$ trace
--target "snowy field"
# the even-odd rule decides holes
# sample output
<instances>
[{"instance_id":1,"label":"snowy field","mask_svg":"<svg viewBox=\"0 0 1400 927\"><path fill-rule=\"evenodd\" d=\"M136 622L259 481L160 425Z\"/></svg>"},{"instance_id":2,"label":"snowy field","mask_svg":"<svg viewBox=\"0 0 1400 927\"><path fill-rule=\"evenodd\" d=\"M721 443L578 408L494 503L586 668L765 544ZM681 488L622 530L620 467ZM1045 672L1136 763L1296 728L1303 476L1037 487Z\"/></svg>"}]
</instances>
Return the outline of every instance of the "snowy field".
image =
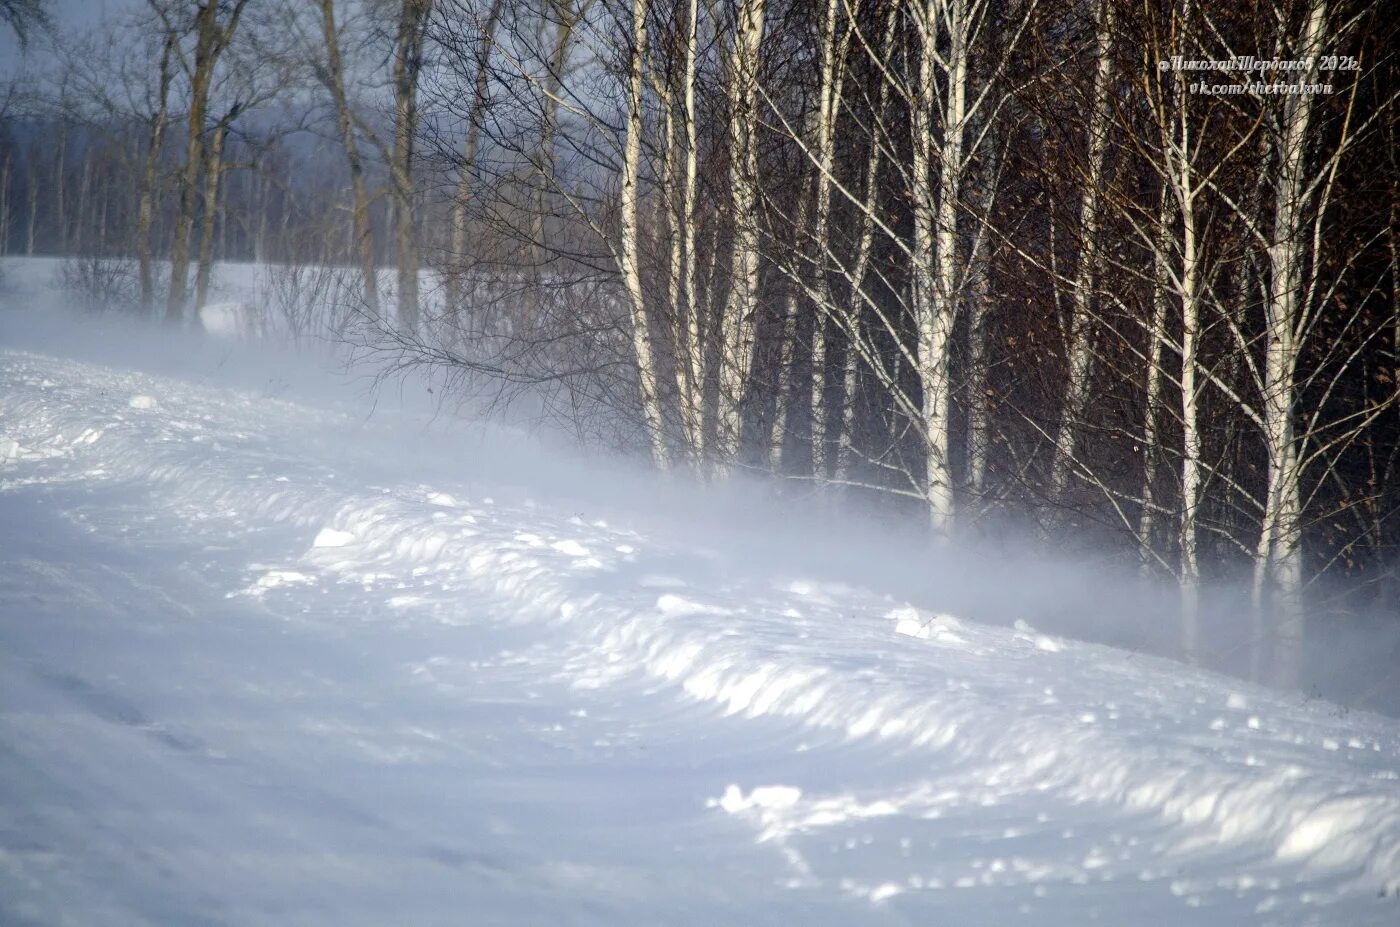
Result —
<instances>
[{"instance_id":1,"label":"snowy field","mask_svg":"<svg viewBox=\"0 0 1400 927\"><path fill-rule=\"evenodd\" d=\"M526 441L446 423L407 389L366 411L363 382L320 372L325 362L156 333L139 338L18 308L0 308L0 925L714 924L1294 924L1400 924L1400 722L1037 631L1034 613L1016 627L985 626L933 599L913 601L875 583L837 581L798 558L749 556L760 543L684 517L686 492Z\"/></svg>"}]
</instances>

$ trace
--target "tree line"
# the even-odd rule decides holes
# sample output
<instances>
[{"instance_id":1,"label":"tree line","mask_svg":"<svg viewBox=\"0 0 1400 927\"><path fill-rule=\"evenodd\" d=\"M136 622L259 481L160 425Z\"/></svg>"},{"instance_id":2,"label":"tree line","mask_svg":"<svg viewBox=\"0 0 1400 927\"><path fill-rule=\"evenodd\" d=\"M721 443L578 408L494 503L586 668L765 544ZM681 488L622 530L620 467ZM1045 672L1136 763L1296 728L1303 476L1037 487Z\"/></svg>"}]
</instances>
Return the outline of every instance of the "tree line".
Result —
<instances>
[{"instance_id":1,"label":"tree line","mask_svg":"<svg viewBox=\"0 0 1400 927\"><path fill-rule=\"evenodd\" d=\"M341 266L335 298L356 309L364 345L394 369L428 366L461 390L518 405L576 436L712 481L739 472L768 474L780 491L921 521L938 540L1034 535L1049 547L1103 551L1180 590L1182 652L1202 655L1201 586L1214 578L1244 582L1258 676L1286 679L1301 648L1336 610L1400 611L1400 250L1396 27L1382 0L793 0L151 0L97 37L58 36L45 78L11 82L0 143L0 245L9 253L107 254L134 267L134 309L183 325L196 318L220 259Z\"/></svg>"}]
</instances>

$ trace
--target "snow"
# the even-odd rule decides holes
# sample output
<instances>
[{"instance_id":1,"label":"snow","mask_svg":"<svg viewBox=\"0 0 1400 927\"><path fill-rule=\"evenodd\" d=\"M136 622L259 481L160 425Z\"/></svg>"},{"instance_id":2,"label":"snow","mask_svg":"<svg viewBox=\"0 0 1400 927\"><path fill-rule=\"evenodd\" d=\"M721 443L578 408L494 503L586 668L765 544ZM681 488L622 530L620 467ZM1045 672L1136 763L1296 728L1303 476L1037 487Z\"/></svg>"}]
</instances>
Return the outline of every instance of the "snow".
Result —
<instances>
[{"instance_id":1,"label":"snow","mask_svg":"<svg viewBox=\"0 0 1400 927\"><path fill-rule=\"evenodd\" d=\"M546 456L462 436L407 409L366 418L328 386L273 399L238 356L190 351L179 362L56 338L25 341L1 327L0 422L0 834L0 923L165 924L613 924L1400 923L1400 721L1280 694L1158 659L1042 633L1028 619L1009 629L983 624L940 601L911 601L775 560L760 562L633 491L632 501L556 475L582 465L520 465Z\"/></svg>"},{"instance_id":2,"label":"snow","mask_svg":"<svg viewBox=\"0 0 1400 927\"><path fill-rule=\"evenodd\" d=\"M334 548L346 546L356 538L352 533L328 527L319 531L312 543L312 548Z\"/></svg>"}]
</instances>

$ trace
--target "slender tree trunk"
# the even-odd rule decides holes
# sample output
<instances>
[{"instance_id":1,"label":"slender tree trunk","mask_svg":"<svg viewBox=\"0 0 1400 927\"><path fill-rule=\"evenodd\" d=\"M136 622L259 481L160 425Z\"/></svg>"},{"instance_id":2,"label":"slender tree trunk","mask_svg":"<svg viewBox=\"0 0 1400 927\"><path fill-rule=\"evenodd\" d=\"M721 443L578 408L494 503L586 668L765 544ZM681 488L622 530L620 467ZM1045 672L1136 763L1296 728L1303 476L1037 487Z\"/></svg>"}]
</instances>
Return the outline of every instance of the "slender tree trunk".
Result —
<instances>
[{"instance_id":1,"label":"slender tree trunk","mask_svg":"<svg viewBox=\"0 0 1400 927\"><path fill-rule=\"evenodd\" d=\"M620 269L629 304L632 333L643 416L654 464L664 470L669 464L660 403L656 358L640 272L640 233L638 207L643 121L643 74L648 42L648 0L633 0L633 41L628 67L628 105L621 188L622 235Z\"/></svg>"},{"instance_id":2,"label":"slender tree trunk","mask_svg":"<svg viewBox=\"0 0 1400 927\"><path fill-rule=\"evenodd\" d=\"M1183 102L1176 178L1180 210L1182 258L1180 294L1180 308L1182 319L1182 358L1180 416L1183 432L1183 447L1181 463L1181 509L1178 535L1180 560L1179 575L1182 617L1183 648L1188 657L1194 660L1198 652L1199 590L1198 533L1197 520L1201 490L1201 437L1199 425L1199 393L1197 383L1197 357L1200 328L1198 231L1195 214L1195 187L1190 165L1190 136Z\"/></svg>"},{"instance_id":3,"label":"slender tree trunk","mask_svg":"<svg viewBox=\"0 0 1400 927\"><path fill-rule=\"evenodd\" d=\"M34 255L36 232L38 209L38 184L37 173L32 164L28 174L27 201L26 257Z\"/></svg>"},{"instance_id":4,"label":"slender tree trunk","mask_svg":"<svg viewBox=\"0 0 1400 927\"><path fill-rule=\"evenodd\" d=\"M462 292L461 267L468 250L469 226L469 215L473 191L472 186L488 99L490 72L488 66L503 4L502 0L492 0L478 47L472 97L467 116L467 125L457 186L451 209L451 270L447 275L447 295L448 311L459 311Z\"/></svg>"},{"instance_id":5,"label":"slender tree trunk","mask_svg":"<svg viewBox=\"0 0 1400 927\"><path fill-rule=\"evenodd\" d=\"M1058 502L1065 499L1076 458L1078 437L1085 417L1093 352L1091 340L1094 290L1098 268L1098 233L1099 201L1102 188L1110 112L1110 91L1114 0L1103 0L1096 7L1096 69L1093 84L1088 127L1088 160L1080 211L1080 246L1071 297L1072 308L1066 331L1069 365L1051 478L1050 497Z\"/></svg>"},{"instance_id":6,"label":"slender tree trunk","mask_svg":"<svg viewBox=\"0 0 1400 927\"><path fill-rule=\"evenodd\" d=\"M775 407L769 441L769 465L772 472L779 474L789 469L783 455L788 443L787 438L797 414L797 405L793 400L793 377L799 331L799 315L801 288L794 282L790 282L783 302L780 352L777 383L775 389ZM808 225L808 198L805 191L800 194L793 229L793 240L802 240ZM818 362L814 353L812 363ZM820 325L820 319L815 324Z\"/></svg>"},{"instance_id":7,"label":"slender tree trunk","mask_svg":"<svg viewBox=\"0 0 1400 927\"><path fill-rule=\"evenodd\" d=\"M685 428L695 461L702 462L706 456L704 416L705 388L703 322L697 291L696 206L699 155L696 101L697 63L699 40L699 0L688 0L683 73L683 108L685 143L685 157L681 209L681 223L683 263L681 280L686 329L685 362L687 371L684 404Z\"/></svg>"},{"instance_id":8,"label":"slender tree trunk","mask_svg":"<svg viewBox=\"0 0 1400 927\"><path fill-rule=\"evenodd\" d=\"M8 255L10 243L11 211L10 202L10 184L12 169L12 161L10 153L6 151L3 168L0 172L0 256Z\"/></svg>"},{"instance_id":9,"label":"slender tree trunk","mask_svg":"<svg viewBox=\"0 0 1400 927\"><path fill-rule=\"evenodd\" d=\"M820 481L831 474L831 456L828 452L827 353L831 289L827 260L836 134L836 127L840 115L845 71L845 50L851 31L843 29L838 37L839 0L826 0L820 31L821 51L819 81L819 101L814 143L817 167L812 236L817 257L815 288L818 313L813 326L811 357L811 444L813 477Z\"/></svg>"},{"instance_id":10,"label":"slender tree trunk","mask_svg":"<svg viewBox=\"0 0 1400 927\"><path fill-rule=\"evenodd\" d=\"M65 118L60 120L59 137L56 155L56 167L54 209L55 224L54 235L55 253L65 256L68 252L69 236L69 227L66 162L69 139L69 123Z\"/></svg>"},{"instance_id":11,"label":"slender tree trunk","mask_svg":"<svg viewBox=\"0 0 1400 927\"><path fill-rule=\"evenodd\" d=\"M719 433L724 463L731 463L739 454L757 320L757 304L760 263L756 207L758 175L758 102L759 54L765 27L766 0L741 0L730 58L730 175L733 240L730 267L730 291L722 320Z\"/></svg>"},{"instance_id":12,"label":"slender tree trunk","mask_svg":"<svg viewBox=\"0 0 1400 927\"><path fill-rule=\"evenodd\" d=\"M677 25L681 65L674 78L680 97L678 120L672 88L665 91L663 105L666 141L662 169L669 208L667 212L671 226L668 292L677 401L682 435L690 464L698 475L704 472L705 453L703 348L701 334L702 321L695 300L696 281L694 211L693 207L698 170L697 129L695 122L695 90L699 8L697 0L688 0L685 19Z\"/></svg>"},{"instance_id":13,"label":"slender tree trunk","mask_svg":"<svg viewBox=\"0 0 1400 927\"><path fill-rule=\"evenodd\" d=\"M266 244L270 205L270 199L268 192L270 181L262 172L255 175L256 201L257 211L253 236L253 254L255 263L262 263L266 258Z\"/></svg>"},{"instance_id":14,"label":"slender tree trunk","mask_svg":"<svg viewBox=\"0 0 1400 927\"><path fill-rule=\"evenodd\" d=\"M914 224L911 299L917 335L917 372L922 392L920 429L926 446L924 486L931 528L937 537L950 537L954 527L955 505L951 464L951 386L949 365L956 308L958 201L961 185L968 74L966 0L927 0L919 23L918 82L911 105ZM941 138L935 139L933 111L941 98L943 119ZM936 188L931 175L931 154L937 147L938 177ZM947 82L939 96L935 68L942 66ZM947 38L940 48L939 24L946 16Z\"/></svg>"},{"instance_id":15,"label":"slender tree trunk","mask_svg":"<svg viewBox=\"0 0 1400 927\"><path fill-rule=\"evenodd\" d=\"M1167 319L1172 285L1167 260L1167 246L1170 223L1168 191L1164 189L1157 224L1157 246L1154 250L1152 313L1149 330L1148 359L1145 389L1142 504L1136 530L1136 535L1140 569L1144 575L1150 574L1154 562L1153 541L1155 526L1156 487L1158 462L1161 456L1160 417L1163 413L1163 346L1167 339Z\"/></svg>"},{"instance_id":16,"label":"slender tree trunk","mask_svg":"<svg viewBox=\"0 0 1400 927\"><path fill-rule=\"evenodd\" d=\"M420 257L415 204L416 194L413 172L418 116L418 81L422 63L424 31L432 0L403 0L398 27L393 65L393 78L395 109L393 150L390 165L395 201L395 240L396 244L398 324L402 331L417 332L420 311L419 280Z\"/></svg>"},{"instance_id":17,"label":"slender tree trunk","mask_svg":"<svg viewBox=\"0 0 1400 927\"><path fill-rule=\"evenodd\" d=\"M338 131L349 168L351 182L354 248L360 267L361 284L367 309L373 317L379 315L379 300L376 252L370 213L370 199L365 178L364 166L356 138L352 114L345 89L344 71L334 13L334 0L320 0L321 20L327 58L326 80L336 111Z\"/></svg>"},{"instance_id":18,"label":"slender tree trunk","mask_svg":"<svg viewBox=\"0 0 1400 927\"><path fill-rule=\"evenodd\" d=\"M84 152L81 179L71 235L68 242L73 254L84 255L87 242L85 233L90 225L92 173L92 155L90 149Z\"/></svg>"},{"instance_id":19,"label":"slender tree trunk","mask_svg":"<svg viewBox=\"0 0 1400 927\"><path fill-rule=\"evenodd\" d=\"M673 87L656 78L654 85L662 112L664 144L662 148L659 184L663 195L658 197L658 227L669 229L668 240L669 247L666 302L673 360L672 370L681 422L684 451L696 475L704 475L703 436L701 429L701 409L696 397L693 374L696 369L686 311L682 304L687 270L685 250L687 239L685 227L689 219L684 184L689 156L686 145L685 112L678 119ZM688 79L683 68L674 79L683 82ZM681 33L680 42L688 42L685 34Z\"/></svg>"},{"instance_id":20,"label":"slender tree trunk","mask_svg":"<svg viewBox=\"0 0 1400 927\"><path fill-rule=\"evenodd\" d=\"M543 120L538 148L534 157L539 183L530 217L530 237L531 269L537 284L527 297L527 301L539 301L544 289L539 283L542 271L548 259L547 235L551 234L546 220L554 213L555 152L560 94L563 87L564 75L573 46L575 28L590 6L593 0L550 0L558 21L547 60L543 86ZM532 314L538 315L537 307L531 307Z\"/></svg>"},{"instance_id":21,"label":"slender tree trunk","mask_svg":"<svg viewBox=\"0 0 1400 927\"><path fill-rule=\"evenodd\" d=\"M197 205L199 172L204 159L204 140L205 120L213 72L219 56L231 39L246 0L238 0L225 25L221 26L217 19L220 5L211 2L199 8L196 19L196 45L192 72L185 159L181 179L180 198L172 244L169 288L166 309L166 322L175 325L183 324L187 305L191 238Z\"/></svg>"},{"instance_id":22,"label":"slender tree trunk","mask_svg":"<svg viewBox=\"0 0 1400 927\"><path fill-rule=\"evenodd\" d=\"M979 499L985 490L990 436L990 420L988 382L987 320L992 308L991 293L991 239L990 226L1001 165L998 134L994 129L988 133L989 154L980 167L981 180L974 198L978 226L968 263L968 291L966 300L968 349L966 398L967 424L965 443L966 472L965 483L971 496Z\"/></svg>"},{"instance_id":23,"label":"slender tree trunk","mask_svg":"<svg viewBox=\"0 0 1400 927\"><path fill-rule=\"evenodd\" d=\"M155 284L153 264L152 225L158 190L160 161L168 119L168 105L170 88L173 80L173 60L178 34L173 30L167 30L160 58L157 109L149 121L146 150L141 176L135 235L135 244L137 253L141 312L148 317L154 312Z\"/></svg>"},{"instance_id":24,"label":"slender tree trunk","mask_svg":"<svg viewBox=\"0 0 1400 927\"><path fill-rule=\"evenodd\" d=\"M883 148L878 138L873 138L866 166L866 173L860 213L861 230L858 238L849 281L849 316L845 326L847 338L843 374L843 403L836 476L839 483L849 480L854 473L856 451L854 443L855 435L857 390L859 383L860 352L857 348L863 333L862 320L866 313L865 285L874 238L874 219L878 205ZM888 96L888 82L882 82L877 105L877 118L883 119Z\"/></svg>"},{"instance_id":25,"label":"slender tree trunk","mask_svg":"<svg viewBox=\"0 0 1400 927\"><path fill-rule=\"evenodd\" d=\"M1296 377L1299 349L1297 328L1303 307L1304 242L1306 162L1313 105L1312 95L1298 94L1285 98L1278 147L1278 164L1273 211L1273 232L1268 254L1271 276L1267 308L1264 407L1268 487L1255 564L1255 605L1258 612L1263 573L1273 570L1273 642L1279 659L1275 666L1279 683L1291 684L1304 632L1301 505L1299 462L1295 425ZM1328 10L1326 0L1313 0L1309 7L1298 57L1319 54Z\"/></svg>"},{"instance_id":26,"label":"slender tree trunk","mask_svg":"<svg viewBox=\"0 0 1400 927\"><path fill-rule=\"evenodd\" d=\"M102 177L102 192L98 200L98 208L96 233L99 250L104 254L109 254L113 252L108 232L109 227L108 222L109 208L112 200L111 191L111 171L106 171Z\"/></svg>"},{"instance_id":27,"label":"slender tree trunk","mask_svg":"<svg viewBox=\"0 0 1400 927\"><path fill-rule=\"evenodd\" d=\"M203 179L203 198L193 314L194 321L198 323L201 311L206 303L214 259L214 243L219 206L219 191L223 168L222 153L229 122L237 113L235 108L225 119L220 120L212 130L206 152Z\"/></svg>"}]
</instances>

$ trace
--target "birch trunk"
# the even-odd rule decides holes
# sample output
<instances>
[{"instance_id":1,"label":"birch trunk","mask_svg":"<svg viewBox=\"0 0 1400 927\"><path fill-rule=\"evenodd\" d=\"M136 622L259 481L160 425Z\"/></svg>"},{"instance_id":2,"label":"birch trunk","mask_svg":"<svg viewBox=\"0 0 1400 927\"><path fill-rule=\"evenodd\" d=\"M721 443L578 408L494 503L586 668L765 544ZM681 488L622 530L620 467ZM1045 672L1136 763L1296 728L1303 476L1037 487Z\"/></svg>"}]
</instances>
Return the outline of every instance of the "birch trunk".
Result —
<instances>
[{"instance_id":1,"label":"birch trunk","mask_svg":"<svg viewBox=\"0 0 1400 927\"><path fill-rule=\"evenodd\" d=\"M817 257L815 288L818 311L813 330L811 356L811 448L813 477L819 481L830 475L830 457L828 445L827 374L828 313L831 302L831 290L827 261L836 129L841 107L844 79L846 45L850 34L847 29L838 40L837 30L840 0L826 0L820 33L821 49L818 117L815 128L816 182L812 236Z\"/></svg>"},{"instance_id":2,"label":"birch trunk","mask_svg":"<svg viewBox=\"0 0 1400 927\"><path fill-rule=\"evenodd\" d=\"M81 182L79 188L77 207L75 213L74 230L69 244L73 253L81 255L86 253L86 247L89 243L85 234L89 226L92 178L92 158L90 150L84 154Z\"/></svg>"},{"instance_id":3,"label":"birch trunk","mask_svg":"<svg viewBox=\"0 0 1400 927\"><path fill-rule=\"evenodd\" d=\"M226 39L221 39L217 4L209 3L199 9L196 19L196 45L192 72L186 143L185 160L180 179L180 196L173 236L170 263L170 277L165 316L166 322L173 325L183 324L187 306L191 237L197 204L197 184L204 153L204 124L213 70Z\"/></svg>"},{"instance_id":4,"label":"birch trunk","mask_svg":"<svg viewBox=\"0 0 1400 927\"><path fill-rule=\"evenodd\" d=\"M730 289L721 324L721 345L718 432L724 463L732 462L739 454L757 319L759 264L757 217L755 208L758 167L757 135L759 122L757 109L759 53L764 31L766 0L741 0L730 58L730 174L733 239L730 267Z\"/></svg>"},{"instance_id":5,"label":"birch trunk","mask_svg":"<svg viewBox=\"0 0 1400 927\"><path fill-rule=\"evenodd\" d=\"M990 287L991 283L990 226L1001 162L997 132L990 133L990 152L981 168L981 180L975 198L978 227L969 261L968 290L966 302L968 350L966 457L966 485L972 497L981 497L985 488L990 434L990 414L988 408L988 352L986 342L986 327L991 308Z\"/></svg>"},{"instance_id":6,"label":"birch trunk","mask_svg":"<svg viewBox=\"0 0 1400 927\"><path fill-rule=\"evenodd\" d=\"M376 253L370 214L370 200L365 179L364 165L355 135L351 110L346 93L338 30L335 23L333 0L321 0L321 20L327 58L326 82L335 107L338 131L349 169L351 182L354 247L353 252L358 261L365 305L372 316L379 316L379 301Z\"/></svg>"},{"instance_id":7,"label":"birch trunk","mask_svg":"<svg viewBox=\"0 0 1400 927\"><path fill-rule=\"evenodd\" d=\"M1300 473L1294 412L1305 262L1304 220L1307 153L1314 98L1304 93L1285 98L1278 142L1278 165L1273 208L1273 235L1267 252L1271 275L1266 315L1266 339L1264 409L1268 489L1255 562L1255 615L1261 615L1261 590L1266 572L1273 572L1273 642L1279 658L1277 683L1289 684L1303 635ZM1318 55L1328 11L1326 0L1312 0L1296 57Z\"/></svg>"},{"instance_id":8,"label":"birch trunk","mask_svg":"<svg viewBox=\"0 0 1400 927\"><path fill-rule=\"evenodd\" d=\"M490 73L488 66L503 4L502 0L492 0L481 35L473 84L473 94L467 116L467 127L462 152L462 161L451 209L451 259L455 266L447 276L447 299L449 311L458 311L462 294L460 266L468 250L469 214L473 192L472 183L479 152L485 110L488 99Z\"/></svg>"},{"instance_id":9,"label":"birch trunk","mask_svg":"<svg viewBox=\"0 0 1400 927\"><path fill-rule=\"evenodd\" d=\"M1180 564L1179 569L1182 621L1183 647L1188 658L1195 659L1198 645L1199 587L1198 536L1197 519L1201 488L1201 437L1199 428L1197 374L1197 350L1200 322L1198 233L1195 214L1195 190L1190 163L1190 135L1182 101L1182 107L1176 181L1180 211L1182 260L1179 297L1182 320L1182 342L1180 413L1183 432L1183 447L1181 465L1181 507L1178 534Z\"/></svg>"},{"instance_id":10,"label":"birch trunk","mask_svg":"<svg viewBox=\"0 0 1400 927\"><path fill-rule=\"evenodd\" d=\"M237 115L236 106L226 118L219 121L212 131L205 157L201 230L196 278L193 318L197 323L200 318L200 313L206 302L212 271L214 244L220 182L223 170L222 152L230 120Z\"/></svg>"},{"instance_id":11,"label":"birch trunk","mask_svg":"<svg viewBox=\"0 0 1400 927\"><path fill-rule=\"evenodd\" d=\"M769 441L769 464L771 472L778 474L785 472L784 451L788 443L787 437L797 414L796 405L792 400L794 368L799 331L799 312L801 288L791 280L783 303L780 356L778 366L778 378L775 390L775 407ZM805 233L808 221L808 198L804 189L800 194L793 229L793 240L800 240ZM814 352L813 361L814 366L817 358ZM819 306L819 313L825 307Z\"/></svg>"},{"instance_id":12,"label":"birch trunk","mask_svg":"<svg viewBox=\"0 0 1400 927\"><path fill-rule=\"evenodd\" d=\"M62 255L67 253L69 235L66 161L69 136L69 124L67 118L62 118L59 127L59 139L56 156L55 169L55 195L54 204L56 253Z\"/></svg>"},{"instance_id":13,"label":"birch trunk","mask_svg":"<svg viewBox=\"0 0 1400 927\"><path fill-rule=\"evenodd\" d=\"M913 154L913 240L911 300L917 334L917 374L922 390L920 425L926 448L924 486L931 528L939 538L952 535L955 511L951 465L951 389L949 362L956 311L957 241L957 212L961 183L968 74L966 54L967 24L965 0L927 0L919 21L918 82L910 105ZM945 72L941 139L937 140L939 174L935 193L931 162L936 143L933 116L938 99L934 68L941 64ZM946 15L947 39L940 58L939 22Z\"/></svg>"},{"instance_id":14,"label":"birch trunk","mask_svg":"<svg viewBox=\"0 0 1400 927\"><path fill-rule=\"evenodd\" d=\"M530 248L532 256L532 269L537 276L547 260L547 217L552 214L556 136L558 129L558 113L564 75L573 45L574 30L587 12L593 0L568 0L552 0L553 9L559 20L548 58L543 83L543 118L539 146L534 159L540 183L530 217ZM541 297L543 287L535 286L526 301L536 301Z\"/></svg>"},{"instance_id":15,"label":"birch trunk","mask_svg":"<svg viewBox=\"0 0 1400 927\"><path fill-rule=\"evenodd\" d=\"M659 397L659 378L656 371L656 358L640 273L640 237L638 201L643 123L643 73L648 41L648 0L633 0L633 41L628 67L627 119L621 185L621 234L620 270L627 295L643 417L653 461L658 468L665 469L669 464Z\"/></svg>"},{"instance_id":16,"label":"birch trunk","mask_svg":"<svg viewBox=\"0 0 1400 927\"><path fill-rule=\"evenodd\" d=\"M416 194L413 176L414 153L418 118L418 82L422 63L424 31L432 0L403 0L397 31L393 67L394 105L394 142L390 167L395 203L395 228L398 324L403 332L416 333L419 323L419 271L420 261L415 202Z\"/></svg>"},{"instance_id":17,"label":"birch trunk","mask_svg":"<svg viewBox=\"0 0 1400 927\"><path fill-rule=\"evenodd\" d=\"M1163 402L1164 383L1163 370L1163 347L1167 339L1167 318L1171 285L1167 257L1167 238L1170 221L1168 193L1164 190L1158 218L1157 246L1154 250L1152 313L1149 329L1148 360L1145 388L1142 503L1136 530L1136 537L1140 569L1144 575L1150 574L1154 561L1153 538L1155 528L1156 484L1161 439L1159 425Z\"/></svg>"},{"instance_id":18,"label":"birch trunk","mask_svg":"<svg viewBox=\"0 0 1400 927\"><path fill-rule=\"evenodd\" d=\"M682 77L684 84L682 96L685 140L684 176L680 208L682 244L681 286L686 329L684 357L686 385L683 403L684 426L695 460L704 461L706 454L704 345L702 335L703 323L697 291L696 210L699 152L696 102L697 60L699 41L699 0L689 0Z\"/></svg>"},{"instance_id":19,"label":"birch trunk","mask_svg":"<svg viewBox=\"0 0 1400 927\"><path fill-rule=\"evenodd\" d=\"M861 229L849 279L850 306L845 327L847 339L843 373L843 401L836 476L839 483L850 480L854 471L856 451L854 443L856 399L859 382L860 345L863 331L862 322L866 300L865 283L873 243L883 149L878 139L873 139L867 162L861 212ZM877 110L878 117L883 118L888 97L888 83L882 83Z\"/></svg>"},{"instance_id":20,"label":"birch trunk","mask_svg":"<svg viewBox=\"0 0 1400 927\"><path fill-rule=\"evenodd\" d=\"M28 201L26 237L26 256L33 256L35 247L38 206L38 185L37 174L31 162L31 167L28 173Z\"/></svg>"},{"instance_id":21,"label":"birch trunk","mask_svg":"<svg viewBox=\"0 0 1400 927\"><path fill-rule=\"evenodd\" d=\"M1102 187L1110 111L1110 91L1113 20L1113 0L1105 0L1096 9L1096 68L1093 82L1088 135L1088 160L1080 212L1080 244L1071 297L1072 310L1066 329L1069 366L1060 422L1056 437L1051 479L1051 499L1064 500L1076 459L1078 439L1088 399L1092 353L1093 297L1097 271L1099 202Z\"/></svg>"}]
</instances>

